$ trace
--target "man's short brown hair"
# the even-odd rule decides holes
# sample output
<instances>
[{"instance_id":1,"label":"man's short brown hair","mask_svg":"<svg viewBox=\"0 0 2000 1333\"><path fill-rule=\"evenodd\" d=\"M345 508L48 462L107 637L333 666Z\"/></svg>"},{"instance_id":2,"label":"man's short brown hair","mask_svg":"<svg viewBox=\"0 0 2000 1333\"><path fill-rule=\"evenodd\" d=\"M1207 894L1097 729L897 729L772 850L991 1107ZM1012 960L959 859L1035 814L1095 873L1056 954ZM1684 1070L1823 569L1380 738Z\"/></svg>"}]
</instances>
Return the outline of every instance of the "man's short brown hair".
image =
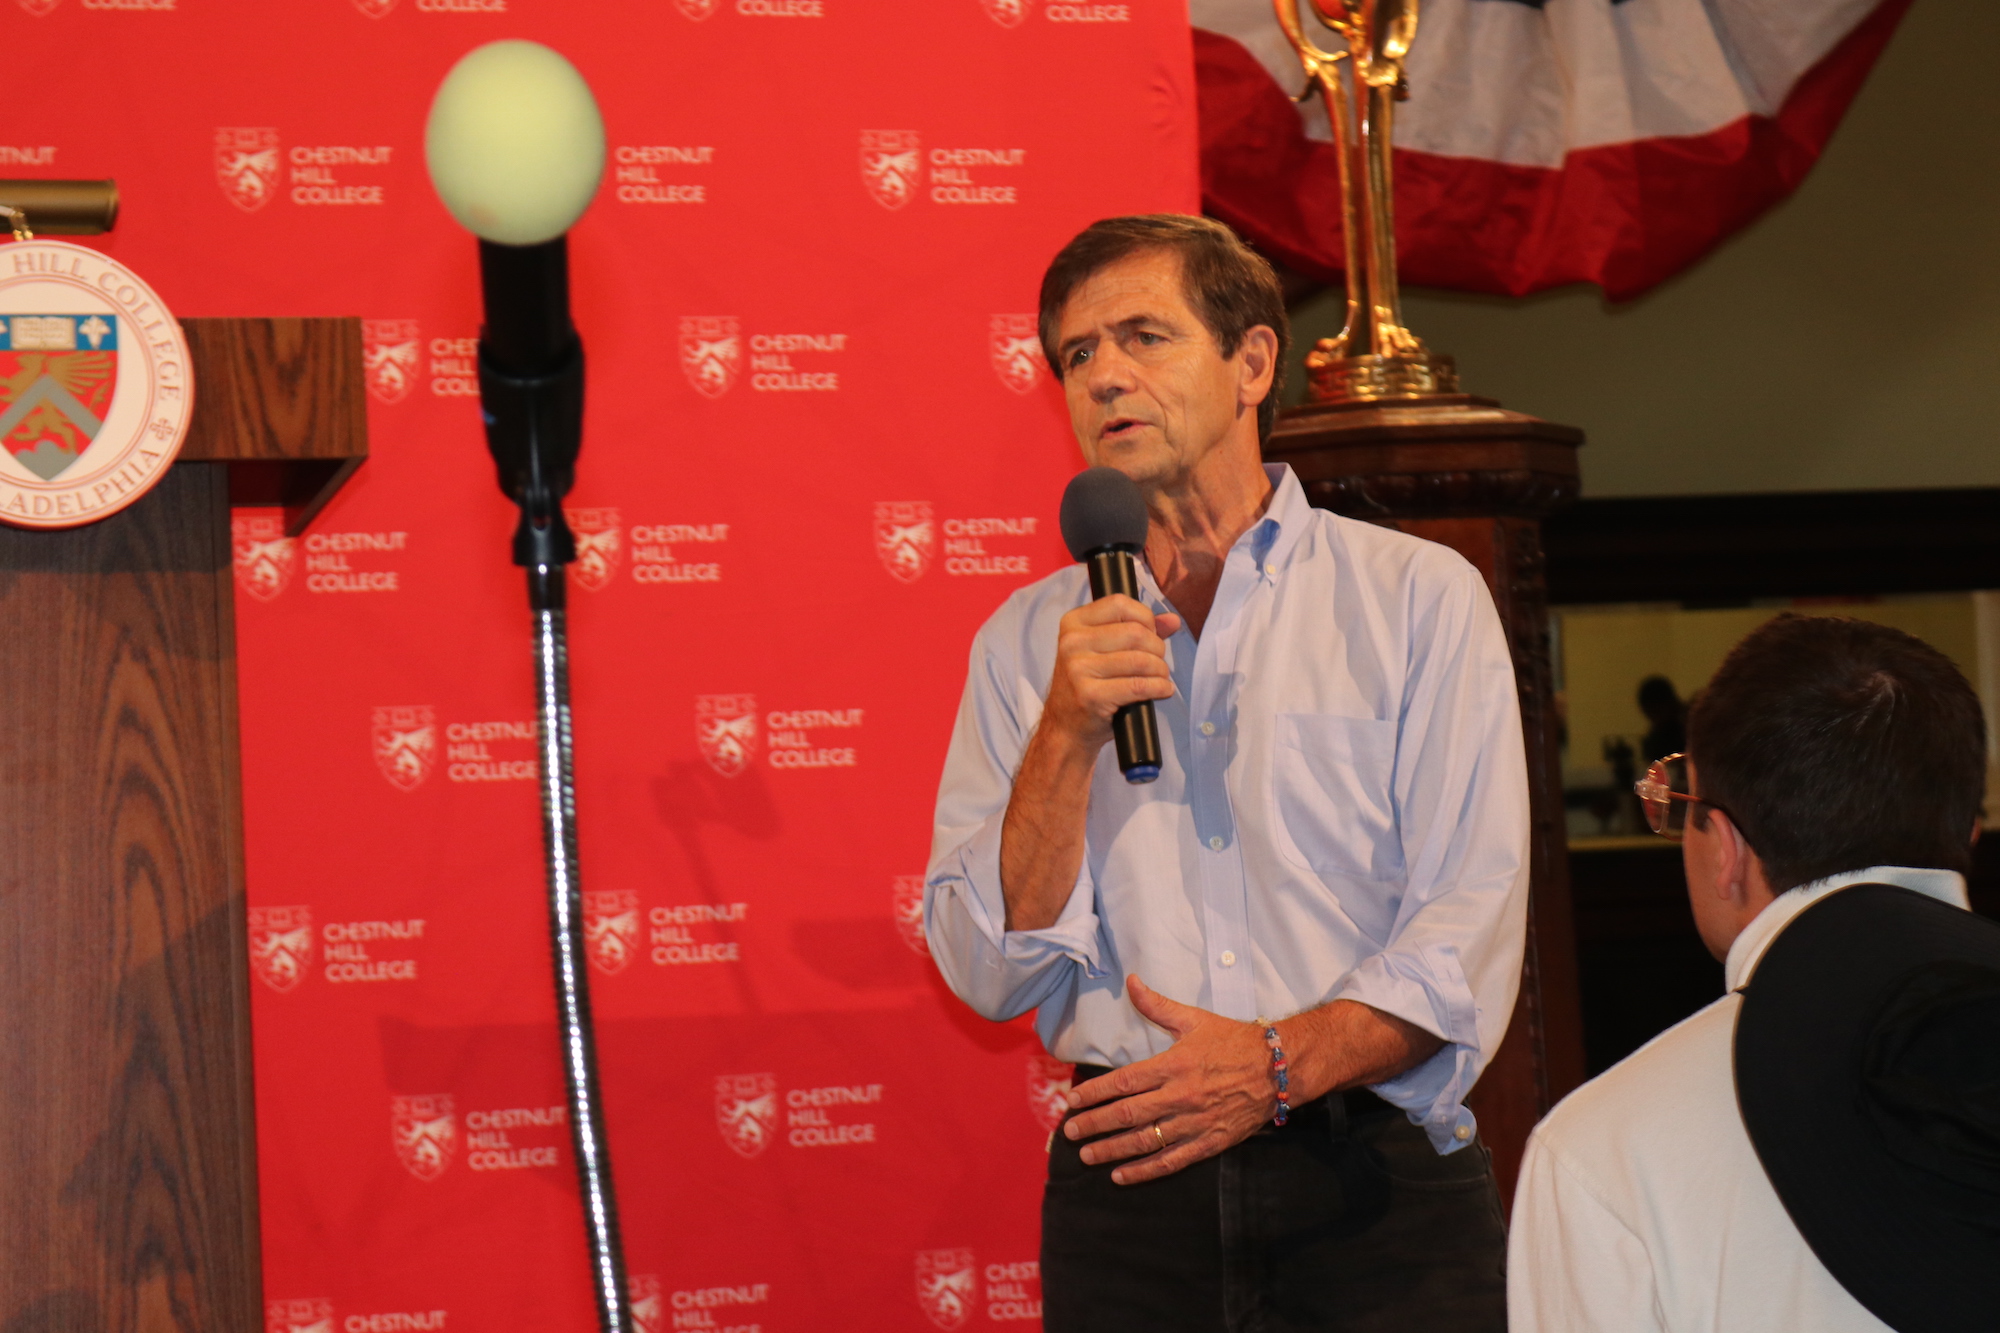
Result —
<instances>
[{"instance_id":1,"label":"man's short brown hair","mask_svg":"<svg viewBox=\"0 0 2000 1333\"><path fill-rule=\"evenodd\" d=\"M1759 858L1775 893L1851 869L1895 865L1968 871L1971 861L1970 838L1985 795L1986 743L1979 699L1959 669L1936 648L1898 629L1860 620L1787 613L1753 631L1733 649L1690 709L1687 740L1699 796L1725 810Z\"/></svg>"},{"instance_id":2,"label":"man's short brown hair","mask_svg":"<svg viewBox=\"0 0 2000 1333\"><path fill-rule=\"evenodd\" d=\"M1099 220L1077 235L1053 260L1042 281L1039 306L1039 332L1046 359L1059 382L1065 376L1057 345L1060 312L1077 287L1102 270L1129 257L1149 251L1171 252L1180 258L1184 297L1226 357L1234 357L1249 329L1260 325L1272 328L1279 344L1271 389L1258 409L1259 438L1267 441L1274 426L1291 339L1280 284L1270 264L1241 241L1227 226L1211 219L1179 214L1148 214Z\"/></svg>"}]
</instances>

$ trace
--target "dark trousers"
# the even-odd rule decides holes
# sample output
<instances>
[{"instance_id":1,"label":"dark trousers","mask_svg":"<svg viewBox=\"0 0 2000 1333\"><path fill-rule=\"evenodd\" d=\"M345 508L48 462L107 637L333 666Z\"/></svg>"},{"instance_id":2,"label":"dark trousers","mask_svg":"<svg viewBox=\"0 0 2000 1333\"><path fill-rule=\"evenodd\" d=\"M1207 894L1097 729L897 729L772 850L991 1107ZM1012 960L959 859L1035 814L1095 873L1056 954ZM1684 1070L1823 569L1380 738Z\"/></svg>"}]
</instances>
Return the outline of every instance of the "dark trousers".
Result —
<instances>
[{"instance_id":1,"label":"dark trousers","mask_svg":"<svg viewBox=\"0 0 2000 1333\"><path fill-rule=\"evenodd\" d=\"M1086 1166L1060 1128L1053 1138L1044 1200L1041 1262L1045 1333L1457 1333L1505 1333L1505 1230L1489 1155L1480 1142L1441 1158L1404 1114L1365 1091L1334 1095L1294 1110L1284 1129L1266 1128L1223 1153L1163 1179L1132 1187L1112 1184L1109 1165ZM1079 1066L1077 1083L1106 1071Z\"/></svg>"}]
</instances>

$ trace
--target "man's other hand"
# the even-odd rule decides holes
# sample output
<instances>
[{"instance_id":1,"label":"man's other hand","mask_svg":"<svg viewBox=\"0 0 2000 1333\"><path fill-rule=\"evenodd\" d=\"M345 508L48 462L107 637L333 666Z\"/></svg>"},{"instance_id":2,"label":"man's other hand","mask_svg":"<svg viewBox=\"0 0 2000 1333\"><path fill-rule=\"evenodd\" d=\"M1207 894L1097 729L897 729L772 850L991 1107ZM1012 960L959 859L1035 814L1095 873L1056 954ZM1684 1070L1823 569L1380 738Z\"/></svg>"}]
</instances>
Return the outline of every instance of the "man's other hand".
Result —
<instances>
[{"instance_id":1,"label":"man's other hand","mask_svg":"<svg viewBox=\"0 0 2000 1333\"><path fill-rule=\"evenodd\" d=\"M1166 659L1166 640L1180 629L1182 618L1172 613L1157 615L1133 598L1113 594L1069 611L1060 620L1057 657L1043 714L1043 726L1058 728L1067 739L1095 754L1109 740L1111 719L1120 707L1136 702L1169 698L1175 691Z\"/></svg>"},{"instance_id":2,"label":"man's other hand","mask_svg":"<svg viewBox=\"0 0 2000 1333\"><path fill-rule=\"evenodd\" d=\"M1216 1154L1251 1135L1275 1113L1276 1089L1270 1071L1270 1054L1259 1028L1159 996L1134 975L1127 978L1128 993L1138 1013L1175 1036L1175 1045L1163 1054L1124 1067L1073 1088L1067 1096L1072 1109L1093 1108L1073 1117L1063 1130L1072 1141L1126 1130L1081 1148L1082 1161L1093 1164L1141 1159L1112 1172L1116 1184L1135 1184L1162 1177Z\"/></svg>"}]
</instances>

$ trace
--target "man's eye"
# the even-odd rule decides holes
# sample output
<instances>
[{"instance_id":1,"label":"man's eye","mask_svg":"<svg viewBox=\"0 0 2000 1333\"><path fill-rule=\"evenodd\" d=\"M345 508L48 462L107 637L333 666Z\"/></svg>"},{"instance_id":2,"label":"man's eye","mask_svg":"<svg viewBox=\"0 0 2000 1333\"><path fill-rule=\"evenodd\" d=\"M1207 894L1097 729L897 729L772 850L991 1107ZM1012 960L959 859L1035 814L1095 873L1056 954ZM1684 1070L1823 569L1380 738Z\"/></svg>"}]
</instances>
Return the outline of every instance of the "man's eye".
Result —
<instances>
[{"instance_id":1,"label":"man's eye","mask_svg":"<svg viewBox=\"0 0 2000 1333\"><path fill-rule=\"evenodd\" d=\"M1141 330L1134 336L1141 345L1151 346L1165 341L1163 336L1153 332Z\"/></svg>"},{"instance_id":2,"label":"man's eye","mask_svg":"<svg viewBox=\"0 0 2000 1333\"><path fill-rule=\"evenodd\" d=\"M1069 368L1075 368L1081 366L1089 357L1089 349L1079 348L1072 351L1067 364Z\"/></svg>"}]
</instances>

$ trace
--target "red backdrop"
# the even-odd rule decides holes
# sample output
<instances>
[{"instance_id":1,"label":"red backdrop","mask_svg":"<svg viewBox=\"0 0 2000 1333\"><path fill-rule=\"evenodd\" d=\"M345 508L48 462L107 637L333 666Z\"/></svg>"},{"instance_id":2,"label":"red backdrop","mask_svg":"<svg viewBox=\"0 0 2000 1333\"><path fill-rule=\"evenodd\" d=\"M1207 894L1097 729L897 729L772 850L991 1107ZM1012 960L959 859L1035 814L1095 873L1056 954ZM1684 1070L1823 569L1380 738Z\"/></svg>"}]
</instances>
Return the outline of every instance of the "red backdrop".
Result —
<instances>
[{"instance_id":1,"label":"red backdrop","mask_svg":"<svg viewBox=\"0 0 2000 1333\"><path fill-rule=\"evenodd\" d=\"M576 314L591 360L585 447L573 506L586 549L571 586L580 824L610 1131L636 1298L647 1330L1030 1328L1038 1315L1036 1208L1056 1082L1030 1029L984 1024L942 989L915 924L933 793L972 631L1007 592L1063 561L1052 515L1062 482L1080 465L1027 317L1046 258L1095 216L1197 205L1194 106L1185 6L1002 0L680 0L593 7L534 0L12 0L0 28L21 78L0 133L0 176L116 177L125 211L103 246L150 280L181 315L360 315L366 318L373 457L300 541L284 541L272 515L238 511L238 606L266 1292L274 1333L589 1328L592 1320L556 1053L532 761L527 608L473 398L476 250L438 206L423 174L421 128L431 92L454 59L483 40L530 36L566 53L596 88L612 144L605 188L570 240Z\"/></svg>"}]
</instances>

